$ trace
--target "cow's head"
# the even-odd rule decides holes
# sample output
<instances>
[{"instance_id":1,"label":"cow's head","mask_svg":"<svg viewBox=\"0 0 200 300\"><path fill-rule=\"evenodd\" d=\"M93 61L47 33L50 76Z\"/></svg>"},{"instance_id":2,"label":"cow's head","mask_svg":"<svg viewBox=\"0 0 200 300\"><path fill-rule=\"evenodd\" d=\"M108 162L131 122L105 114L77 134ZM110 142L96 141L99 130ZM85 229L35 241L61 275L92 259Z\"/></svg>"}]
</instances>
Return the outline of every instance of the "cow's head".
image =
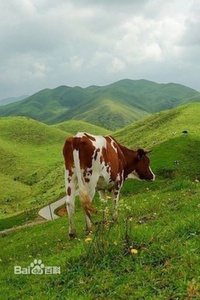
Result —
<instances>
[{"instance_id":1,"label":"cow's head","mask_svg":"<svg viewBox=\"0 0 200 300\"><path fill-rule=\"evenodd\" d=\"M155 180L155 176L150 167L150 160L147 156L147 154L151 152L151 150L146 151L142 149L138 149L136 152L136 156L135 161L134 171L129 174L129 178L132 178L140 180L154 181Z\"/></svg>"}]
</instances>

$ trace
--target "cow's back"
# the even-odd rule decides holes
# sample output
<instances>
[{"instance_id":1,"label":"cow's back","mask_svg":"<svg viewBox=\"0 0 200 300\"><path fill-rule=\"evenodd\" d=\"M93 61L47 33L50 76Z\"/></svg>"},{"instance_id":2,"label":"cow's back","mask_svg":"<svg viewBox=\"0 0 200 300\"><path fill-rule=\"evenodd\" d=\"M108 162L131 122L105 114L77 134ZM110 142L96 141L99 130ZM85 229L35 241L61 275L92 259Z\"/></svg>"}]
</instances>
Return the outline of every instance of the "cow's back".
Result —
<instances>
[{"instance_id":1,"label":"cow's back","mask_svg":"<svg viewBox=\"0 0 200 300\"><path fill-rule=\"evenodd\" d=\"M83 175L89 179L89 176L102 177L108 182L114 182L120 173L120 177L124 166L125 160L124 156L118 144L112 137L108 136L105 137L101 136L96 136L85 133L79 132L76 136L68 138L65 143L63 150L63 152L65 159L65 166L67 170L75 172L77 171L74 165L74 153L78 152L80 167L83 173Z\"/></svg>"},{"instance_id":2,"label":"cow's back","mask_svg":"<svg viewBox=\"0 0 200 300\"><path fill-rule=\"evenodd\" d=\"M86 133L83 133L79 132L76 136L68 138L64 144L63 153L65 160L65 166L67 170L72 169L74 166L74 152L77 151L79 156L80 166L82 170L90 169L92 168L94 163L100 160L100 156L102 152L102 150L106 145L106 141L104 137L102 136L98 136L90 135Z\"/></svg>"}]
</instances>

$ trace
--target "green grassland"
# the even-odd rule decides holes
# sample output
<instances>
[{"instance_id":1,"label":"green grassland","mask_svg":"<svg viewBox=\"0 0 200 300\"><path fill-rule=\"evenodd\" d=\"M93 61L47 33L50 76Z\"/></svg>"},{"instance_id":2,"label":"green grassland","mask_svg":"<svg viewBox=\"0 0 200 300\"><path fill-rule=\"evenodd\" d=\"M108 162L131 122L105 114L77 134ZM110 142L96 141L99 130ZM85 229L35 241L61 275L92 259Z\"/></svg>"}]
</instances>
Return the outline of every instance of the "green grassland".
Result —
<instances>
[{"instance_id":1,"label":"green grassland","mask_svg":"<svg viewBox=\"0 0 200 300\"><path fill-rule=\"evenodd\" d=\"M173 138L181 136L183 131L188 131L188 134L195 136L199 139L200 123L200 103L194 103L190 104L186 104L170 110L166 110L155 114L132 124L115 132L115 137L120 139L121 143L126 143L127 139L132 147L148 147L152 148L156 145Z\"/></svg>"},{"instance_id":2,"label":"green grassland","mask_svg":"<svg viewBox=\"0 0 200 300\"><path fill-rule=\"evenodd\" d=\"M0 205L0 218L4 218L21 212L21 211L33 209L46 203L53 201L63 193L63 179L62 152L62 146L66 137L70 135L69 133L59 130L25 117L9 117L0 119L0 154L1 158L0 173L1 186Z\"/></svg>"},{"instance_id":3,"label":"green grassland","mask_svg":"<svg viewBox=\"0 0 200 300\"><path fill-rule=\"evenodd\" d=\"M67 217L13 232L0 238L0 265L1 295L3 299L92 299L139 299L156 299L199 299L200 295L200 227L199 223L200 213L200 182L199 161L200 133L199 128L200 104L194 103L155 115L125 128L113 134L121 143L133 148L140 146L151 147L153 151L149 156L151 160L151 166L156 176L156 181L151 183L127 180L122 189L119 206L119 218L117 223L112 223L112 204L110 200L106 203L101 203L96 195L94 204L98 211L97 215L93 216L94 226L90 239L85 239L84 227L85 223L83 213L78 198L76 202L76 223L78 235L76 239L72 241L67 237L68 225ZM39 183L44 175L48 178L57 163L57 168L61 168L62 160L58 149L65 134L62 130L30 120L33 127L33 122L42 128L44 145L36 145L41 152L36 152L28 139L21 144L22 151L33 149L33 157L40 153L38 169ZM14 274L14 266L20 266L26 268L34 259L41 260L45 266L60 266L61 274L26 275ZM51 177L51 188L55 190L55 199L64 190L63 181L54 185ZM11 153L9 160L15 154L19 160L19 153L15 153L17 148L12 149L11 144L6 138L1 136L5 146ZM49 128L48 134L53 133L51 145L45 137L44 128ZM21 185L27 182L16 180L15 183ZM182 130L189 130L187 135L182 134ZM40 173L40 167L48 171ZM7 177L11 176L12 170L8 171ZM54 133L50 130L55 130L57 136L53 138ZM10 133L14 141L16 136ZM3 119L4 127L7 119ZM47 185L45 193L49 193ZM26 163L23 163L26 171ZM14 159L10 165L14 164ZM49 152L45 151L48 147Z\"/></svg>"}]
</instances>

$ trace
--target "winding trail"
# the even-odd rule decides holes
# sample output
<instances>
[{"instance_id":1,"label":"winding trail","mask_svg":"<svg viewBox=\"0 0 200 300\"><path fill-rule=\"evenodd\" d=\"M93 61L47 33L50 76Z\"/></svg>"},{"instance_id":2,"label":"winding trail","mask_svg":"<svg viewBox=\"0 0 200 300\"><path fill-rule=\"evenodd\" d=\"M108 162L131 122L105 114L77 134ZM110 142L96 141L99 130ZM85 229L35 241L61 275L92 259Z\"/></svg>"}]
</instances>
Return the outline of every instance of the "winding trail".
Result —
<instances>
[{"instance_id":1,"label":"winding trail","mask_svg":"<svg viewBox=\"0 0 200 300\"><path fill-rule=\"evenodd\" d=\"M66 196L61 199L46 206L41 209L40 210L38 213L41 217L47 220L54 220L59 218L59 216L54 213L55 209L56 209L66 203Z\"/></svg>"},{"instance_id":2,"label":"winding trail","mask_svg":"<svg viewBox=\"0 0 200 300\"><path fill-rule=\"evenodd\" d=\"M59 216L54 213L55 209L56 209L66 203L66 197L61 198L63 199L58 200L53 203L46 206L39 210L38 214L39 216L34 220L25 224L19 226L15 226L11 228L0 231L0 237L3 237L17 230L24 228L29 227L46 222L47 221L54 220L59 218Z\"/></svg>"}]
</instances>

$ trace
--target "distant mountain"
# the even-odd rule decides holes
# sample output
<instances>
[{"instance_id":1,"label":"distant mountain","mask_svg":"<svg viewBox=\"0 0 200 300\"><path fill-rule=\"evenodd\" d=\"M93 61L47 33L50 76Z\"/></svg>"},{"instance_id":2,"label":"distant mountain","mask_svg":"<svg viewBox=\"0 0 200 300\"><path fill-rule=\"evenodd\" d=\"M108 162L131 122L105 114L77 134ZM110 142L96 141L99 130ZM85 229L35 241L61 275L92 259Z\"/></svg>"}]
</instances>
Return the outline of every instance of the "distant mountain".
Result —
<instances>
[{"instance_id":1,"label":"distant mountain","mask_svg":"<svg viewBox=\"0 0 200 300\"><path fill-rule=\"evenodd\" d=\"M28 97L28 95L22 95L24 96L16 97L11 97L0 99L0 105L5 105L15 102L22 100Z\"/></svg>"},{"instance_id":2,"label":"distant mountain","mask_svg":"<svg viewBox=\"0 0 200 300\"><path fill-rule=\"evenodd\" d=\"M54 89L45 89L21 101L0 107L0 116L26 116L43 122L49 124L54 124L73 119L76 120L81 120L112 130L121 128L137 120L159 111L172 108L184 103L191 102L200 102L200 93L195 90L185 86L178 84L171 83L167 84L160 84L145 80L133 80L125 79L106 86L91 86L86 88L76 87L61 86Z\"/></svg>"}]
</instances>

